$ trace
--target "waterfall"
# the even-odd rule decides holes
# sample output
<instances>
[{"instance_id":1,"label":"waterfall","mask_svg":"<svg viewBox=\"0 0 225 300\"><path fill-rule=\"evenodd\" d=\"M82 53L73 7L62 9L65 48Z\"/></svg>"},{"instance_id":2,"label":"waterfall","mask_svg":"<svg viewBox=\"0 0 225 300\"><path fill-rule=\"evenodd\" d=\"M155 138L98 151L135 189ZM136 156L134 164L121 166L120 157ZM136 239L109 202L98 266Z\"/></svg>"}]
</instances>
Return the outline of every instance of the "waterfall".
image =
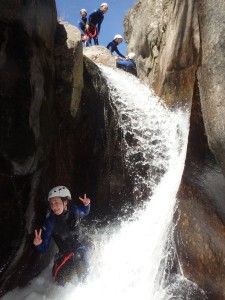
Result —
<instances>
[{"instance_id":1,"label":"waterfall","mask_svg":"<svg viewBox=\"0 0 225 300\"><path fill-rule=\"evenodd\" d=\"M99 66L103 75L106 79L110 92L110 96L114 110L118 116L118 124L124 133L126 149L126 164L134 176L135 190L140 190L144 186L152 191L144 206L135 212L133 216L126 220L120 220L119 224L102 229L94 236L96 246L96 250L91 263L91 271L86 283L75 287L71 282L65 288L52 286L52 279L50 279L50 269L45 270L40 276L32 281L29 287L11 292L2 299L6 300L15 297L19 299L58 299L63 300L77 299L88 300L92 299L105 300L123 299L128 300L157 300L178 299L172 297L171 291L162 284L160 272L165 272L161 262L167 255L165 246L172 229L172 219L176 203L176 195L183 171L186 152L189 126L189 113L185 110L177 109L171 112L152 91L135 77L120 70ZM143 179L139 173L135 173L136 164L140 163L146 166L146 175ZM132 136L135 141L135 146L129 144L126 140L127 135ZM132 159L141 152L141 161Z\"/></svg>"}]
</instances>

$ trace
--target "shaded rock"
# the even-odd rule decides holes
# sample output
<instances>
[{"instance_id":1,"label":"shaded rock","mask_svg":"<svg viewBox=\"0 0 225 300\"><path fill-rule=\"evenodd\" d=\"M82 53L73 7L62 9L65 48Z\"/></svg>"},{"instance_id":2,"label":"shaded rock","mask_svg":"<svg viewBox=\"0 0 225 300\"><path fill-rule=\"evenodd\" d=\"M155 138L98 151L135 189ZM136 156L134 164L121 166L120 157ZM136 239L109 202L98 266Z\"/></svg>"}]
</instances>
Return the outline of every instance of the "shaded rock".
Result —
<instances>
[{"instance_id":1,"label":"shaded rock","mask_svg":"<svg viewBox=\"0 0 225 300\"><path fill-rule=\"evenodd\" d=\"M175 236L176 237L179 260L181 267L186 278L198 284L198 286L205 290L208 295L208 299L224 299L225 295L224 282L225 267L223 263L225 252L224 244L225 234L225 227L222 221L219 219L217 214L213 213L207 200L210 195L199 189L193 189L193 183L190 185L185 182L183 182L181 186L181 192L177 195L183 200L179 202L178 209L178 222ZM211 182L215 184L215 181Z\"/></svg>"},{"instance_id":2,"label":"shaded rock","mask_svg":"<svg viewBox=\"0 0 225 300\"><path fill-rule=\"evenodd\" d=\"M84 74L81 40L79 31L74 27L66 23L57 24L55 7L51 1L45 2L44 7L52 18L52 23L45 24L49 18L45 13L43 18L36 15L41 7L41 0L30 4L17 2L15 6L16 10L10 13L11 5L6 5L1 14L3 19L0 23L1 47L0 59L1 95L1 106L0 125L1 135L0 158L1 163L0 176L0 194L4 202L3 208L0 214L1 218L1 228L0 232L4 246L1 251L0 295L11 289L26 284L32 277L37 275L49 262L53 244L46 255L41 255L36 253L32 244L34 228L40 228L44 220L48 204L46 200L46 195L52 186L62 184L67 185L76 199L85 192L93 199L93 211L105 215L107 210L114 214L114 208L126 202L125 194L130 185L126 183L127 177L120 171L123 160L119 143L116 138L121 134L114 129L115 122L112 110L108 109L110 123L106 126L104 106L108 100L108 90L97 67L86 58ZM33 19L32 30L29 26L30 14ZM122 200L118 196L121 192L121 186L124 186ZM106 61L112 59L116 63L109 52ZM6 23L6 15L10 15ZM108 131L112 145L108 139ZM121 177L116 176L120 172Z\"/></svg>"},{"instance_id":3,"label":"shaded rock","mask_svg":"<svg viewBox=\"0 0 225 300\"><path fill-rule=\"evenodd\" d=\"M103 64L110 67L116 67L116 62L115 58L107 48L102 46L90 46L92 47L87 47L83 48L83 54L94 62L97 63Z\"/></svg>"},{"instance_id":4,"label":"shaded rock","mask_svg":"<svg viewBox=\"0 0 225 300\"><path fill-rule=\"evenodd\" d=\"M53 110L55 73L54 68L54 37L57 23L55 1L49 0L47 1L24 2L18 1L0 2L0 42L1 46L0 57L0 144L0 195L3 203L0 213L1 225L0 232L2 246L0 252L0 295L11 288L28 281L33 275L32 268L36 260L31 241L32 223L36 212L34 211L37 183L40 179L42 167L46 163L55 121L48 122ZM41 192L37 195L42 197Z\"/></svg>"}]
</instances>

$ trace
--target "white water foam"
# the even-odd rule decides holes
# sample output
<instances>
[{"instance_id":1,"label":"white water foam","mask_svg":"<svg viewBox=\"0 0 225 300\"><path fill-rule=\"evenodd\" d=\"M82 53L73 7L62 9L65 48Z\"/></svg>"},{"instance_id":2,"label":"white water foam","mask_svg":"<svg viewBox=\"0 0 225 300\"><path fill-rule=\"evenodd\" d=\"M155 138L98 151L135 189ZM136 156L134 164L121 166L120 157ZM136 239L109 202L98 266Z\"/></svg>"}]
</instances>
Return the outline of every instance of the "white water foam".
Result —
<instances>
[{"instance_id":1,"label":"white water foam","mask_svg":"<svg viewBox=\"0 0 225 300\"><path fill-rule=\"evenodd\" d=\"M146 180L138 175L135 180L137 190L140 181L154 188L154 193L146 204L144 209L137 211L131 220L125 220L118 226L114 228L106 228L97 234L95 238L96 249L91 266L91 272L86 284L75 286L71 282L65 288L53 286L50 269L45 270L40 276L32 281L30 285L21 290L17 289L7 294L3 299L6 300L14 298L19 300L26 299L61 299L68 300L77 299L88 300L92 299L105 300L123 299L128 300L148 300L171 299L167 293L156 280L161 260L166 255L164 251L176 202L176 195L179 185L184 165L187 144L189 117L188 113L180 110L172 112L161 103L145 85L141 84L137 78L120 70L115 70L105 67L100 67L109 87L112 103L118 114L118 125L123 129L124 133L131 132L138 142L135 147L127 145L126 161L129 166L131 156L138 152L143 153L144 163L148 163L149 156L156 168L163 171L164 175L158 185L150 171Z\"/></svg>"}]
</instances>

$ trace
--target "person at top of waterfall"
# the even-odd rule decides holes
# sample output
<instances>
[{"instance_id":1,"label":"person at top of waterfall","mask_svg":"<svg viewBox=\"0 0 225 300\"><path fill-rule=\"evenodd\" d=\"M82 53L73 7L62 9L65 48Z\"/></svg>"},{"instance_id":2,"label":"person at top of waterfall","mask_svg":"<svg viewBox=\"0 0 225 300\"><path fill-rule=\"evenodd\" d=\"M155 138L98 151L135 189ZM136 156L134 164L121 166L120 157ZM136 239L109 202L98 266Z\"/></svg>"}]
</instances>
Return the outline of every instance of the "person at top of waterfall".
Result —
<instances>
[{"instance_id":1,"label":"person at top of waterfall","mask_svg":"<svg viewBox=\"0 0 225 300\"><path fill-rule=\"evenodd\" d=\"M121 35L117 34L114 37L113 41L112 41L105 47L108 48L110 51L112 55L115 51L118 56L115 58L118 59L127 58L122 54L120 53L118 49L118 45L122 43L123 39Z\"/></svg>"},{"instance_id":2,"label":"person at top of waterfall","mask_svg":"<svg viewBox=\"0 0 225 300\"><path fill-rule=\"evenodd\" d=\"M99 45L98 37L100 33L101 25L104 19L104 15L108 10L108 4L106 3L102 3L100 6L100 8L94 11L89 15L86 25L86 31L89 36L88 41L88 45L91 46L91 41L93 38L94 42L94 45Z\"/></svg>"},{"instance_id":3,"label":"person at top of waterfall","mask_svg":"<svg viewBox=\"0 0 225 300\"><path fill-rule=\"evenodd\" d=\"M85 10L84 8L80 10L81 19L78 22L78 29L79 29L81 33L81 37L82 41L83 42L85 43L88 37L86 33L86 29L87 17L87 13L86 8Z\"/></svg>"},{"instance_id":4,"label":"person at top of waterfall","mask_svg":"<svg viewBox=\"0 0 225 300\"><path fill-rule=\"evenodd\" d=\"M47 216L44 222L42 229L35 229L35 234L33 242L37 251L40 252L45 252L48 248L52 237L59 250L55 257L52 273L57 284L62 285L71 280L76 271L76 273L80 279L84 279L88 272L89 266L89 251L88 247L82 239L80 227L81 219L89 214L90 210L90 204L91 200L84 195L84 197L78 197L82 203L81 207L70 203L72 199L71 194L67 187L63 186L57 186L50 190L48 195L48 199L51 211Z\"/></svg>"},{"instance_id":5,"label":"person at top of waterfall","mask_svg":"<svg viewBox=\"0 0 225 300\"><path fill-rule=\"evenodd\" d=\"M137 76L136 64L134 58L135 60L135 53L131 52L130 52L125 59L118 59L116 63L117 67L136 76Z\"/></svg>"}]
</instances>

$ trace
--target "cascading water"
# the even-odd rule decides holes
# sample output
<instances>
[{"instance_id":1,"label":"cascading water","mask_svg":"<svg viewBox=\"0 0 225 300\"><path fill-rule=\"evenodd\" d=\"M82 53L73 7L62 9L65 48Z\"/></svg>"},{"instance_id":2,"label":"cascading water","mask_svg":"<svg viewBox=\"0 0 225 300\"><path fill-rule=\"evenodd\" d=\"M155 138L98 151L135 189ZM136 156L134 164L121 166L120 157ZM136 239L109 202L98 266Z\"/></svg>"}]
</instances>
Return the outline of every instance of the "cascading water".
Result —
<instances>
[{"instance_id":1,"label":"cascading water","mask_svg":"<svg viewBox=\"0 0 225 300\"><path fill-rule=\"evenodd\" d=\"M30 286L20 291L16 290L5 296L3 300L15 298L20 299L62 299L66 300L75 299L91 300L89 299L108 300L122 299L137 300L184 299L182 298L173 298L172 292L161 283L159 272L165 272L161 262L166 255L165 246L171 230L171 223L176 202L176 195L179 185L184 165L188 134L189 114L181 110L171 111L162 104L158 98L154 96L147 86L141 84L137 78L122 71L104 67L100 67L109 87L112 104L118 116L118 124L122 129L125 140L126 150L126 162L134 179L134 190L140 192L144 185L151 192L144 208L140 209L130 218L121 222L118 226L105 228L95 235L96 250L91 262L91 271L86 284L74 287L71 283L64 287L52 287L52 282L50 278L50 270L45 270L39 277L32 281ZM139 164L146 167L146 173L143 178L139 172L135 172ZM128 143L126 138L129 134L135 142L135 146ZM134 159L139 153L140 160Z\"/></svg>"}]
</instances>

